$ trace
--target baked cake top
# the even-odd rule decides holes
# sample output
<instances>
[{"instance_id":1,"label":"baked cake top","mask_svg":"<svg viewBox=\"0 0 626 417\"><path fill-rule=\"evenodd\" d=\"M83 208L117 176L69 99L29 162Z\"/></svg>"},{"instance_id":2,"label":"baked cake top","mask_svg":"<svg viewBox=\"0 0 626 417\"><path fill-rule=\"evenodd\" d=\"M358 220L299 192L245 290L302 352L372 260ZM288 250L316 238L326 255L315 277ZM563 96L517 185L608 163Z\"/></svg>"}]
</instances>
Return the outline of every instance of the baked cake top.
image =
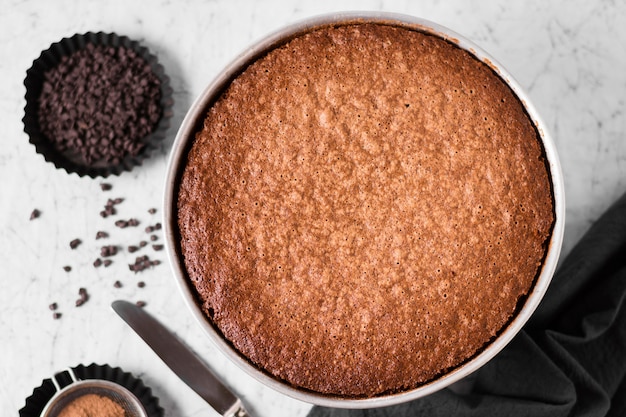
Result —
<instances>
[{"instance_id":1,"label":"baked cake top","mask_svg":"<svg viewBox=\"0 0 626 417\"><path fill-rule=\"evenodd\" d=\"M532 286L545 256L554 218L549 172L537 131L516 96L490 68L450 42L413 30L381 24L353 24L322 28L297 37L254 62L230 84L210 110L190 150L180 182L177 206L183 261L204 312L234 348L266 372L295 386L332 395L366 397L412 389L471 359L505 328Z\"/></svg>"}]
</instances>

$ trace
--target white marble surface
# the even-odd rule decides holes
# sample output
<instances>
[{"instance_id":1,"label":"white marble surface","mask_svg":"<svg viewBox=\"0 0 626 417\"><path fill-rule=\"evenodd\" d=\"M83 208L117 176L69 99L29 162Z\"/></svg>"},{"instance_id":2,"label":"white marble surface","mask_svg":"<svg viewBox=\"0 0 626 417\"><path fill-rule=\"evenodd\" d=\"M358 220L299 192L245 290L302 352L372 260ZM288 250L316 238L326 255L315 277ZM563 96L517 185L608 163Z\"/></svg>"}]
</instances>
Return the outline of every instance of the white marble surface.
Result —
<instances>
[{"instance_id":1,"label":"white marble surface","mask_svg":"<svg viewBox=\"0 0 626 417\"><path fill-rule=\"evenodd\" d=\"M568 252L586 229L626 188L626 3L618 1L583 0L470 1L464 0L389 1L385 0L248 1L236 0L193 1L85 0L32 1L4 0L0 17L0 191L0 410L16 414L34 387L58 370L82 363L110 363L143 378L159 398L167 416L216 415L197 395L184 385L108 307L117 298L146 300L148 310L173 329L245 398L259 416L304 416L311 407L265 388L231 364L209 341L187 311L167 265L164 252L145 252L165 263L135 276L126 268L135 256L123 250L108 269L91 266L104 242L94 240L98 229L112 232L107 242L125 247L147 237L142 228L160 220L161 195L169 147L187 108L217 72L250 43L281 26L313 15L340 10L383 10L416 15L445 25L473 40L496 58L520 81L549 127L559 151L565 179L567 207L564 253ZM161 151L140 168L110 180L114 190L104 194L99 187L101 181L69 175L45 162L28 143L22 124L25 70L48 44L75 33L100 30L117 32L141 41L156 53L171 77L176 103L172 127ZM108 197L124 197L116 219L136 217L143 223L139 228L119 229L98 214ZM79 309L73 306L79 287L88 288L91 299ZM56 301L63 318L54 321L47 305ZM84 243L72 252L68 242L79 237ZM40 219L29 221L29 216L34 207L42 211ZM124 288L113 288L114 280L123 281ZM154 216L146 212L152 206L160 209ZM147 286L141 289L135 285L141 279ZM65 264L73 267L69 273L61 269Z\"/></svg>"}]
</instances>

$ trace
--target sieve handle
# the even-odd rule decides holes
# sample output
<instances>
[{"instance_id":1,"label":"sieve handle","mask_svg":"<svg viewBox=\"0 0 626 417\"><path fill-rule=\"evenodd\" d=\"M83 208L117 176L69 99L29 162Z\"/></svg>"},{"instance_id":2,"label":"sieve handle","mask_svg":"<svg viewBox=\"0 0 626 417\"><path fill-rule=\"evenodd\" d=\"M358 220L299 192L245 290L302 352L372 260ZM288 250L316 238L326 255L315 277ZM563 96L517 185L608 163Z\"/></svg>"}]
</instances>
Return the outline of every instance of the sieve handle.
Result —
<instances>
[{"instance_id":1,"label":"sieve handle","mask_svg":"<svg viewBox=\"0 0 626 417\"><path fill-rule=\"evenodd\" d=\"M53 377L51 380L56 392L59 392L62 388L58 379L64 372L68 373L72 381L69 385L78 381L79 379L75 374L73 369L68 367L65 371L57 372Z\"/></svg>"}]
</instances>

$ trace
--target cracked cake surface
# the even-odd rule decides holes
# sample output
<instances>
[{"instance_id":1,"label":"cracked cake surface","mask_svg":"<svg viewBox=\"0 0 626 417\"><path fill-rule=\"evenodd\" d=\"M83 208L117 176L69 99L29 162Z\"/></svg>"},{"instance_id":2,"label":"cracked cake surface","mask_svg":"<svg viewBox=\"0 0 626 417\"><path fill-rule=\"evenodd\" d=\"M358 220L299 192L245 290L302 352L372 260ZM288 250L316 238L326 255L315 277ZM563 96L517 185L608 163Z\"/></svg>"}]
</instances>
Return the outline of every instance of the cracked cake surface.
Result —
<instances>
[{"instance_id":1,"label":"cracked cake surface","mask_svg":"<svg viewBox=\"0 0 626 417\"><path fill-rule=\"evenodd\" d=\"M533 286L546 253L554 219L549 170L537 130L511 89L486 65L448 41L417 31L385 24L363 23L319 28L289 41L256 60L234 79L211 107L185 158L176 201L181 255L192 287L207 318L239 352L258 368L292 385L320 393L351 397L368 397L411 389L432 380L474 357L506 327Z\"/></svg>"}]
</instances>

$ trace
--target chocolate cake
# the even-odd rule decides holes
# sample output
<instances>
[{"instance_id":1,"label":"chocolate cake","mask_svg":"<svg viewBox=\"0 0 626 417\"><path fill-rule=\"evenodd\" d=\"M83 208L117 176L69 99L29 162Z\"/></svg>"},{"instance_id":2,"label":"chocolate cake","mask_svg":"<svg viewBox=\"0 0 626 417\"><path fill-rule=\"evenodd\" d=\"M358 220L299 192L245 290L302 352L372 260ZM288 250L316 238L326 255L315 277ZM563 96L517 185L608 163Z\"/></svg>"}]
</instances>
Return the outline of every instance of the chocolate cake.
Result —
<instances>
[{"instance_id":1,"label":"chocolate cake","mask_svg":"<svg viewBox=\"0 0 626 417\"><path fill-rule=\"evenodd\" d=\"M490 67L449 41L415 30L377 23L357 23L319 28L294 38L257 59L232 81L210 108L202 127L191 144L178 186L177 213L181 253L191 285L208 319L240 353L265 372L292 385L319 393L355 398L406 391L428 382L472 359L504 330L532 289L544 259L554 223L554 206L548 165L538 132L518 98Z\"/></svg>"}]
</instances>

